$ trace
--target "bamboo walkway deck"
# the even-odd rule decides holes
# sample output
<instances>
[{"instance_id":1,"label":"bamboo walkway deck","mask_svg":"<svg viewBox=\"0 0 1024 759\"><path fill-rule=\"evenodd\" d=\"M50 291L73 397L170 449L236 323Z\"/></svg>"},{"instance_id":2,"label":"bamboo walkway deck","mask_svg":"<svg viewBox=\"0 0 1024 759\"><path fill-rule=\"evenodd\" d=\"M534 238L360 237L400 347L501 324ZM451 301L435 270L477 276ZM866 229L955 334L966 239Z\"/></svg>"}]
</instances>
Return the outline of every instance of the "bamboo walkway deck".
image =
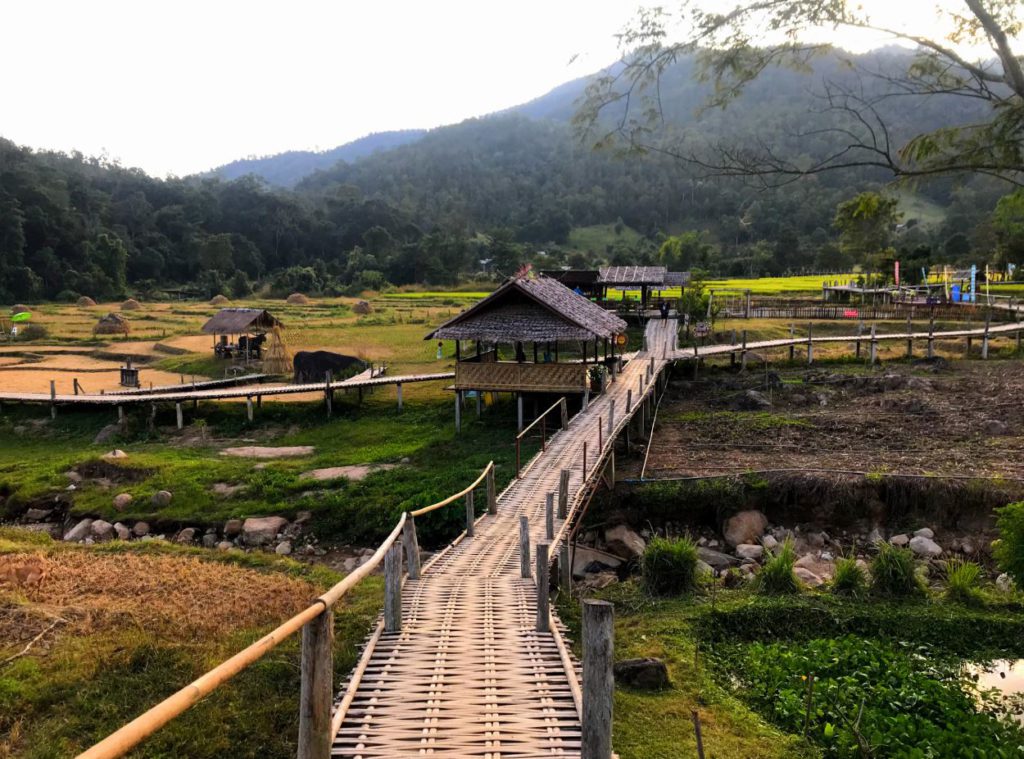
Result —
<instances>
[{"instance_id":1,"label":"bamboo walkway deck","mask_svg":"<svg viewBox=\"0 0 1024 759\"><path fill-rule=\"evenodd\" d=\"M545 540L545 495L558 490L561 469L570 469L568 520L555 520L552 557L585 491L581 457L585 440L589 445L588 481L599 476L598 424L604 424L603 443L606 452L628 419L625 407L628 391L636 409L642 377L646 394L653 385L646 380L651 356L639 352L604 394L554 437L517 480L498 498L497 515L480 517L473 537L466 537L444 553L416 580L407 579L402 594L402 630L396 633L376 632L363 655L368 664L360 679L341 690L354 692L331 751L337 757L503 757L580 756L579 675L562 642L557 619L552 618L553 632L536 632L536 590L534 580L520 578L519 517L528 516L532 547ZM675 336L677 321L651 321L648 328L649 344L662 345ZM613 434L608 434L609 407L614 399L616 410ZM666 363L655 357L655 373Z\"/></svg>"}]
</instances>

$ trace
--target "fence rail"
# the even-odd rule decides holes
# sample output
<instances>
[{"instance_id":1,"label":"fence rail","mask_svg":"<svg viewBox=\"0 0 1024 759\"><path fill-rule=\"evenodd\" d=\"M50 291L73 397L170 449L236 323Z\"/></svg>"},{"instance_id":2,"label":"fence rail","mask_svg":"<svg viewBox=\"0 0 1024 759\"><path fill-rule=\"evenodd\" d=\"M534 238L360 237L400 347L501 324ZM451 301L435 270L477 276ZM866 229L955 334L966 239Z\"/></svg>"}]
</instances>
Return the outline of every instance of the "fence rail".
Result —
<instances>
[{"instance_id":1,"label":"fence rail","mask_svg":"<svg viewBox=\"0 0 1024 759\"><path fill-rule=\"evenodd\" d=\"M261 658L300 630L309 629L325 614L329 614L336 603L378 567L401 536L407 552L413 547L416 552L416 574L419 570L414 518L439 509L463 497L471 504L472 492L486 480L489 512L495 508L494 487L494 464L491 460L474 482L454 495L436 503L402 515L391 532L367 561L318 597L306 608L266 635L139 716L79 755L78 759L112 759L122 756L155 732ZM307 692L311 689L309 679L324 680L324 671L307 672L307 638L314 639L318 636L303 633L302 707L300 718L300 756L304 755L302 747L311 744L328 745L337 729L330 717L330 696L325 703L327 714L308 715ZM330 635L327 635L326 657L321 657L321 663L330 666ZM334 677L330 672L325 679L329 683ZM414 565L410 562L410 577Z\"/></svg>"}]
</instances>

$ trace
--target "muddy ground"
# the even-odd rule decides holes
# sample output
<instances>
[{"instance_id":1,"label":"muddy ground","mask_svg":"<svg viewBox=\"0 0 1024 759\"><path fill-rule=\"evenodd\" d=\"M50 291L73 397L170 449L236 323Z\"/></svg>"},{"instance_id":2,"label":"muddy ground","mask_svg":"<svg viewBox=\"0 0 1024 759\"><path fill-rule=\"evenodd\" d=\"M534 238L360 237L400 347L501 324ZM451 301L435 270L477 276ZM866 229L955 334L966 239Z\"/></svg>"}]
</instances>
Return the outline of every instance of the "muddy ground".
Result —
<instances>
[{"instance_id":1,"label":"muddy ground","mask_svg":"<svg viewBox=\"0 0 1024 759\"><path fill-rule=\"evenodd\" d=\"M680 368L661 406L645 476L660 478L792 469L972 477L1024 478L1024 367L1017 361L962 361L888 365L871 371L859 366L820 369L781 369L770 375L767 388L763 371L737 372L724 365L707 368L695 382ZM621 476L638 476L641 456L626 462Z\"/></svg>"}]
</instances>

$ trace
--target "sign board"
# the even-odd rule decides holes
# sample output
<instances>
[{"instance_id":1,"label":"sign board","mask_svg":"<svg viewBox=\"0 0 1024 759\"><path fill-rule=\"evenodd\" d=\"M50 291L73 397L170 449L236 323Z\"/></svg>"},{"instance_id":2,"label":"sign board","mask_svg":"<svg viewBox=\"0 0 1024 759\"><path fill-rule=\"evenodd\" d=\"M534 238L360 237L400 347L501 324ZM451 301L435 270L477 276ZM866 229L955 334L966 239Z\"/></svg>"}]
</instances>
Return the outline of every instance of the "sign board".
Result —
<instances>
[{"instance_id":1,"label":"sign board","mask_svg":"<svg viewBox=\"0 0 1024 759\"><path fill-rule=\"evenodd\" d=\"M694 333L696 337L701 337L701 338L709 336L710 332L710 325L706 322L697 322L694 327Z\"/></svg>"},{"instance_id":2,"label":"sign board","mask_svg":"<svg viewBox=\"0 0 1024 759\"><path fill-rule=\"evenodd\" d=\"M843 318L858 318L859 314L858 309L844 309L843 314Z\"/></svg>"},{"instance_id":3,"label":"sign board","mask_svg":"<svg viewBox=\"0 0 1024 759\"><path fill-rule=\"evenodd\" d=\"M627 343L627 336L624 334L620 334L616 336L615 341L616 345L621 346L625 346Z\"/></svg>"}]
</instances>

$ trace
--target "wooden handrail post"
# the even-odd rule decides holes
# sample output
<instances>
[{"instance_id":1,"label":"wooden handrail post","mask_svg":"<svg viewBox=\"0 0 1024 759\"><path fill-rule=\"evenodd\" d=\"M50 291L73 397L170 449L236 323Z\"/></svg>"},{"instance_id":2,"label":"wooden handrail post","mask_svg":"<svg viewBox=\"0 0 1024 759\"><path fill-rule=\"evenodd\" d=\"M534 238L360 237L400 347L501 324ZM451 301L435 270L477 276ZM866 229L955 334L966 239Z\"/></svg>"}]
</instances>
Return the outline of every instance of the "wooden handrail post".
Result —
<instances>
[{"instance_id":1,"label":"wooden handrail post","mask_svg":"<svg viewBox=\"0 0 1024 759\"><path fill-rule=\"evenodd\" d=\"M330 369L325 372L325 401L327 416L330 417L333 411L333 392L331 387L332 379L332 373Z\"/></svg>"},{"instance_id":2,"label":"wooden handrail post","mask_svg":"<svg viewBox=\"0 0 1024 759\"><path fill-rule=\"evenodd\" d=\"M520 549L521 577L525 579L531 577L530 558L530 542L528 518L524 515L520 517Z\"/></svg>"},{"instance_id":3,"label":"wooden handrail post","mask_svg":"<svg viewBox=\"0 0 1024 759\"><path fill-rule=\"evenodd\" d=\"M254 418L253 404L251 396L246 396L246 407L247 419L249 423L253 422Z\"/></svg>"},{"instance_id":4,"label":"wooden handrail post","mask_svg":"<svg viewBox=\"0 0 1024 759\"><path fill-rule=\"evenodd\" d=\"M927 356L929 359L934 358L934 327L935 321L933 315L929 322L929 333L927 347Z\"/></svg>"},{"instance_id":5,"label":"wooden handrail post","mask_svg":"<svg viewBox=\"0 0 1024 759\"><path fill-rule=\"evenodd\" d=\"M583 442L582 455L582 470L583 480L586 481L587 477L587 442L585 439Z\"/></svg>"},{"instance_id":6,"label":"wooden handrail post","mask_svg":"<svg viewBox=\"0 0 1024 759\"><path fill-rule=\"evenodd\" d=\"M176 411L176 417L177 429L179 430L183 429L183 408L181 402L177 402L175 405Z\"/></svg>"},{"instance_id":7,"label":"wooden handrail post","mask_svg":"<svg viewBox=\"0 0 1024 759\"><path fill-rule=\"evenodd\" d=\"M385 585L384 620L384 631L391 633L401 631L402 621L401 579L402 573L402 548L394 543L385 554L384 563Z\"/></svg>"},{"instance_id":8,"label":"wooden handrail post","mask_svg":"<svg viewBox=\"0 0 1024 759\"><path fill-rule=\"evenodd\" d=\"M559 586L560 590L566 593L571 593L572 577L572 572L570 550L570 544L566 541L561 544L559 551L559 557L558 561L559 567Z\"/></svg>"},{"instance_id":9,"label":"wooden handrail post","mask_svg":"<svg viewBox=\"0 0 1024 759\"><path fill-rule=\"evenodd\" d=\"M807 351L807 362L810 366L813 362L813 352L812 329L813 325L810 323L808 323Z\"/></svg>"},{"instance_id":10,"label":"wooden handrail post","mask_svg":"<svg viewBox=\"0 0 1024 759\"><path fill-rule=\"evenodd\" d=\"M649 380L653 376L655 367L655 360L653 356L651 356L649 362L647 374Z\"/></svg>"},{"instance_id":11,"label":"wooden handrail post","mask_svg":"<svg viewBox=\"0 0 1024 759\"><path fill-rule=\"evenodd\" d=\"M545 497L545 536L548 541L552 541L554 537L554 492L548 491Z\"/></svg>"},{"instance_id":12,"label":"wooden handrail post","mask_svg":"<svg viewBox=\"0 0 1024 759\"><path fill-rule=\"evenodd\" d=\"M982 346L982 358L987 360L989 349L989 332L990 326L991 314L989 311L986 315Z\"/></svg>"},{"instance_id":13,"label":"wooden handrail post","mask_svg":"<svg viewBox=\"0 0 1024 759\"><path fill-rule=\"evenodd\" d=\"M517 435L515 442L516 456L516 479L520 478L521 474L521 464L520 439Z\"/></svg>"},{"instance_id":14,"label":"wooden handrail post","mask_svg":"<svg viewBox=\"0 0 1024 759\"><path fill-rule=\"evenodd\" d=\"M549 589L550 584L549 569L549 543L542 542L537 544L536 553L536 591L537 595L536 618L536 632L550 632Z\"/></svg>"},{"instance_id":15,"label":"wooden handrail post","mask_svg":"<svg viewBox=\"0 0 1024 759\"><path fill-rule=\"evenodd\" d=\"M609 401L608 434L611 438L614 428L615 399L611 398Z\"/></svg>"},{"instance_id":16,"label":"wooden handrail post","mask_svg":"<svg viewBox=\"0 0 1024 759\"><path fill-rule=\"evenodd\" d=\"M877 344L878 344L876 332L876 325L872 323L870 338L871 336L870 351L870 366L874 366L877 360Z\"/></svg>"},{"instance_id":17,"label":"wooden handrail post","mask_svg":"<svg viewBox=\"0 0 1024 759\"><path fill-rule=\"evenodd\" d=\"M913 356L913 347L912 328L912 324L911 317L908 316L907 321L907 358L912 360Z\"/></svg>"},{"instance_id":18,"label":"wooden handrail post","mask_svg":"<svg viewBox=\"0 0 1024 759\"><path fill-rule=\"evenodd\" d=\"M403 397L402 382L396 383L397 401L397 407L398 411L403 411Z\"/></svg>"},{"instance_id":19,"label":"wooden handrail post","mask_svg":"<svg viewBox=\"0 0 1024 759\"><path fill-rule=\"evenodd\" d=\"M598 431L599 453L599 459L602 451L603 453L603 418L599 416L598 423Z\"/></svg>"},{"instance_id":20,"label":"wooden handrail post","mask_svg":"<svg viewBox=\"0 0 1024 759\"><path fill-rule=\"evenodd\" d=\"M541 418L542 449L542 451L546 451L546 413Z\"/></svg>"},{"instance_id":21,"label":"wooden handrail post","mask_svg":"<svg viewBox=\"0 0 1024 759\"><path fill-rule=\"evenodd\" d=\"M632 407L632 388L627 388L626 409L626 413L628 414Z\"/></svg>"},{"instance_id":22,"label":"wooden handrail post","mask_svg":"<svg viewBox=\"0 0 1024 759\"><path fill-rule=\"evenodd\" d=\"M558 498L558 518L563 520L567 518L570 475L571 473L569 469L562 469L560 472Z\"/></svg>"},{"instance_id":23,"label":"wooden handrail post","mask_svg":"<svg viewBox=\"0 0 1024 759\"><path fill-rule=\"evenodd\" d=\"M863 321L859 319L857 326L857 338L855 345L855 355L858 360L861 356L861 339L863 332Z\"/></svg>"},{"instance_id":24,"label":"wooden handrail post","mask_svg":"<svg viewBox=\"0 0 1024 759\"><path fill-rule=\"evenodd\" d=\"M322 613L302 627L301 660L300 711L297 759L329 759L331 747L331 711L333 692L333 611L326 607Z\"/></svg>"},{"instance_id":25,"label":"wooden handrail post","mask_svg":"<svg viewBox=\"0 0 1024 759\"><path fill-rule=\"evenodd\" d=\"M55 380L50 380L50 394L51 402L50 406L51 418L55 419L57 414L56 407L55 398L56 394L55 385Z\"/></svg>"},{"instance_id":26,"label":"wooden handrail post","mask_svg":"<svg viewBox=\"0 0 1024 759\"><path fill-rule=\"evenodd\" d=\"M567 399L563 396L560 400L561 428L563 430L567 430L569 426L569 421L567 405Z\"/></svg>"},{"instance_id":27,"label":"wooden handrail post","mask_svg":"<svg viewBox=\"0 0 1024 759\"><path fill-rule=\"evenodd\" d=\"M466 521L466 530L465 530L467 537L473 537L475 533L475 529L474 525L475 519L475 514L474 493L472 490L466 494L465 499Z\"/></svg>"},{"instance_id":28,"label":"wooden handrail post","mask_svg":"<svg viewBox=\"0 0 1024 759\"><path fill-rule=\"evenodd\" d=\"M614 642L613 607L609 602L587 599L583 604L582 625L583 653L581 759L610 759L614 685L613 664Z\"/></svg>"},{"instance_id":29,"label":"wooden handrail post","mask_svg":"<svg viewBox=\"0 0 1024 759\"><path fill-rule=\"evenodd\" d=\"M790 339L791 343L789 347L789 360L794 362L795 356L795 344L791 341L795 340L795 324L791 323L790 330Z\"/></svg>"},{"instance_id":30,"label":"wooden handrail post","mask_svg":"<svg viewBox=\"0 0 1024 759\"><path fill-rule=\"evenodd\" d=\"M407 512L406 519L403 529L402 541L405 552L409 578L412 580L419 580L421 567L417 533L415 523L415 518Z\"/></svg>"},{"instance_id":31,"label":"wooden handrail post","mask_svg":"<svg viewBox=\"0 0 1024 759\"><path fill-rule=\"evenodd\" d=\"M497 504L494 469L492 465L488 470L486 478L486 486L487 508L489 514L493 515L497 515Z\"/></svg>"}]
</instances>

